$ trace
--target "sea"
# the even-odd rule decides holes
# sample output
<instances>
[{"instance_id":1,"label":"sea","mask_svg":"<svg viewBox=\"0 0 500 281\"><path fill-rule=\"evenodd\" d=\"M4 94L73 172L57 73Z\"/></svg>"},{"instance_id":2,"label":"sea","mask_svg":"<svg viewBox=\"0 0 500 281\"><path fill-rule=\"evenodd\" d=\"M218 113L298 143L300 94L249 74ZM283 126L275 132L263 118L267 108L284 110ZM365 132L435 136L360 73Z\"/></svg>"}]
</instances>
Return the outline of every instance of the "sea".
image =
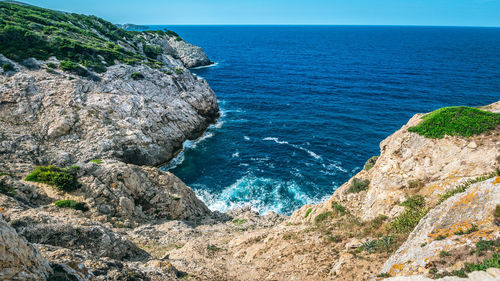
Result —
<instances>
[{"instance_id":1,"label":"sea","mask_svg":"<svg viewBox=\"0 0 500 281\"><path fill-rule=\"evenodd\" d=\"M215 64L209 67L193 69L193 73L206 80L217 95L222 116L199 140L185 142L183 152L167 166L163 167L181 178L212 210L225 211L232 208L248 206L264 215L271 211L287 215L306 204L315 204L330 197L337 188L362 169L367 159L380 153L379 143L402 126L416 113L429 112L441 107L457 105L480 106L500 100L500 28L458 27L376 26L151 26L152 30L166 28L176 32L189 43L202 47Z\"/></svg>"}]
</instances>

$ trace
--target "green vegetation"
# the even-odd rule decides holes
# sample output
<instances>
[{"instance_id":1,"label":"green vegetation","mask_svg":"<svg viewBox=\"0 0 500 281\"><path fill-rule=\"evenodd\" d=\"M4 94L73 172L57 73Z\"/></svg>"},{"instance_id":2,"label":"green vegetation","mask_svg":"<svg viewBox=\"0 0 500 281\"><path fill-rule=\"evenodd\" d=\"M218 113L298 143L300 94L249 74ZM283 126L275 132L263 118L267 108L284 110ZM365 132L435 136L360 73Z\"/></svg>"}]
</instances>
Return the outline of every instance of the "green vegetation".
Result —
<instances>
[{"instance_id":1,"label":"green vegetation","mask_svg":"<svg viewBox=\"0 0 500 281\"><path fill-rule=\"evenodd\" d=\"M500 205L496 205L495 212L495 217L498 219L500 219Z\"/></svg>"},{"instance_id":2,"label":"green vegetation","mask_svg":"<svg viewBox=\"0 0 500 281\"><path fill-rule=\"evenodd\" d=\"M79 202L72 200L60 200L53 203L59 208L68 208L78 210L80 210L84 212L88 211L89 209L84 202Z\"/></svg>"},{"instance_id":3,"label":"green vegetation","mask_svg":"<svg viewBox=\"0 0 500 281\"><path fill-rule=\"evenodd\" d=\"M27 181L37 182L52 185L63 191L69 192L77 189L81 186L76 177L76 172L77 168L73 167L66 169L59 168L51 165L49 166L40 166L36 167L34 171L29 174L25 179Z\"/></svg>"},{"instance_id":4,"label":"green vegetation","mask_svg":"<svg viewBox=\"0 0 500 281\"><path fill-rule=\"evenodd\" d=\"M365 171L369 171L375 164L379 157L380 156L374 156L372 157L365 163L364 168Z\"/></svg>"},{"instance_id":5,"label":"green vegetation","mask_svg":"<svg viewBox=\"0 0 500 281\"><path fill-rule=\"evenodd\" d=\"M176 68L175 70L178 75L179 75L183 74L183 70L180 68Z\"/></svg>"},{"instance_id":6,"label":"green vegetation","mask_svg":"<svg viewBox=\"0 0 500 281\"><path fill-rule=\"evenodd\" d=\"M129 64L145 63L154 67L162 65L155 56L159 51L158 47L150 46L144 48L145 57L141 55L136 44L140 41L145 41L141 34L153 33L163 35L179 37L174 31L152 31L138 32L126 31L98 17L69 13L65 13L37 7L12 3L0 2L0 52L8 58L18 62L31 57L42 60L46 60L53 55L59 60L71 62L85 67L90 70L100 73L106 71L107 66L114 65L116 61ZM125 49L124 44L129 50Z\"/></svg>"},{"instance_id":7,"label":"green vegetation","mask_svg":"<svg viewBox=\"0 0 500 281\"><path fill-rule=\"evenodd\" d=\"M83 77L88 76L88 74L87 70L82 67L78 64L70 61L65 60L60 62L59 67L62 69L60 70L71 72Z\"/></svg>"},{"instance_id":8,"label":"green vegetation","mask_svg":"<svg viewBox=\"0 0 500 281\"><path fill-rule=\"evenodd\" d=\"M420 188L424 186L424 182L422 180L418 179L414 180L409 180L408 183L408 187L413 189L414 188Z\"/></svg>"},{"instance_id":9,"label":"green vegetation","mask_svg":"<svg viewBox=\"0 0 500 281\"><path fill-rule=\"evenodd\" d=\"M340 204L336 202L334 202L332 203L332 207L338 214L343 215L347 214L346 213L346 211L345 207Z\"/></svg>"},{"instance_id":10,"label":"green vegetation","mask_svg":"<svg viewBox=\"0 0 500 281\"><path fill-rule=\"evenodd\" d=\"M422 121L416 126L408 128L408 131L417 133L428 138L442 138L446 135L468 137L486 132L495 129L495 127L500 125L500 114L485 111L475 108L463 106L457 106L455 107L447 107L439 109L422 117Z\"/></svg>"},{"instance_id":11,"label":"green vegetation","mask_svg":"<svg viewBox=\"0 0 500 281\"><path fill-rule=\"evenodd\" d=\"M500 268L500 253L495 253L491 258L487 259L480 263L472 263L474 264L466 263L465 266L465 272L481 271L485 270L489 268Z\"/></svg>"},{"instance_id":12,"label":"green vegetation","mask_svg":"<svg viewBox=\"0 0 500 281\"><path fill-rule=\"evenodd\" d=\"M461 228L460 230L455 232L454 234L457 235L462 235L469 234L473 232L478 231L478 229L477 225L473 224L472 224L471 228L470 228L465 231L464 232Z\"/></svg>"},{"instance_id":13,"label":"green vegetation","mask_svg":"<svg viewBox=\"0 0 500 281\"><path fill-rule=\"evenodd\" d=\"M357 178L354 178L351 183L351 185L349 189L348 190L349 193L358 193L362 191L367 190L370 183L370 181L368 180L361 180Z\"/></svg>"},{"instance_id":14,"label":"green vegetation","mask_svg":"<svg viewBox=\"0 0 500 281\"><path fill-rule=\"evenodd\" d=\"M13 71L14 69L13 65L10 63L6 63L2 64L2 67L3 71L7 72L8 71Z\"/></svg>"},{"instance_id":15,"label":"green vegetation","mask_svg":"<svg viewBox=\"0 0 500 281\"><path fill-rule=\"evenodd\" d=\"M312 208L310 208L306 211L305 218L307 218L312 211Z\"/></svg>"},{"instance_id":16,"label":"green vegetation","mask_svg":"<svg viewBox=\"0 0 500 281\"><path fill-rule=\"evenodd\" d=\"M466 191L468 187L475 183L481 182L493 177L498 176L500 176L500 169L497 169L496 171L490 174L481 176L474 179L471 179L466 181L452 190L450 190L440 195L440 199L439 203L440 203L453 196L456 194L461 193Z\"/></svg>"},{"instance_id":17,"label":"green vegetation","mask_svg":"<svg viewBox=\"0 0 500 281\"><path fill-rule=\"evenodd\" d=\"M160 55L163 51L163 49L162 48L158 46L154 46L148 45L144 44L146 45L143 45L143 51L146 56L153 59L156 59L158 55Z\"/></svg>"},{"instance_id":18,"label":"green vegetation","mask_svg":"<svg viewBox=\"0 0 500 281\"><path fill-rule=\"evenodd\" d=\"M131 78L135 80L140 80L145 78L143 74L138 72L135 72L131 74Z\"/></svg>"},{"instance_id":19,"label":"green vegetation","mask_svg":"<svg viewBox=\"0 0 500 281\"><path fill-rule=\"evenodd\" d=\"M241 225L248 222L248 220L246 219L236 219L232 221L234 224Z\"/></svg>"},{"instance_id":20,"label":"green vegetation","mask_svg":"<svg viewBox=\"0 0 500 281\"><path fill-rule=\"evenodd\" d=\"M440 257L447 257L452 255L448 252L446 251L441 251L439 254Z\"/></svg>"},{"instance_id":21,"label":"green vegetation","mask_svg":"<svg viewBox=\"0 0 500 281\"><path fill-rule=\"evenodd\" d=\"M98 164L102 164L104 162L100 159L96 159L89 161L92 163Z\"/></svg>"},{"instance_id":22,"label":"green vegetation","mask_svg":"<svg viewBox=\"0 0 500 281\"><path fill-rule=\"evenodd\" d=\"M391 277L391 275L387 273L382 273L378 275L375 277L383 278L387 278Z\"/></svg>"},{"instance_id":23,"label":"green vegetation","mask_svg":"<svg viewBox=\"0 0 500 281\"><path fill-rule=\"evenodd\" d=\"M324 221L330 217L333 213L331 211L327 211L327 212L322 213L316 216L315 219L314 218L316 224L322 223Z\"/></svg>"},{"instance_id":24,"label":"green vegetation","mask_svg":"<svg viewBox=\"0 0 500 281\"><path fill-rule=\"evenodd\" d=\"M418 195L414 195L403 202L399 205L406 207L406 210L400 215L393 220L390 225L390 229L395 232L400 233L409 233L413 230L420 220L428 211L425 207L425 201L422 196Z\"/></svg>"},{"instance_id":25,"label":"green vegetation","mask_svg":"<svg viewBox=\"0 0 500 281\"><path fill-rule=\"evenodd\" d=\"M209 245L211 244L207 245L207 250L211 252L216 252L221 250L222 249L214 245Z\"/></svg>"},{"instance_id":26,"label":"green vegetation","mask_svg":"<svg viewBox=\"0 0 500 281\"><path fill-rule=\"evenodd\" d=\"M47 63L47 67L51 69L53 69L57 68L57 65L54 63Z\"/></svg>"},{"instance_id":27,"label":"green vegetation","mask_svg":"<svg viewBox=\"0 0 500 281\"><path fill-rule=\"evenodd\" d=\"M436 237L435 240L439 241L442 240L446 239L448 236L449 235L440 235Z\"/></svg>"}]
</instances>

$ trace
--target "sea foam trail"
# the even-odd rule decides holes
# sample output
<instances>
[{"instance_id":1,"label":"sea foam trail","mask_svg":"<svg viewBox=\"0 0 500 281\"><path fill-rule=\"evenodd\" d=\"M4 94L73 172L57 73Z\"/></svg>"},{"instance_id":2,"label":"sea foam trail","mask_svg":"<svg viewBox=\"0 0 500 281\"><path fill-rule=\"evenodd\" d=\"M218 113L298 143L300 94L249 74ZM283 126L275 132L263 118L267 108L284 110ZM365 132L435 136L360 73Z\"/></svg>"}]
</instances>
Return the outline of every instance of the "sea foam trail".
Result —
<instances>
[{"instance_id":1,"label":"sea foam trail","mask_svg":"<svg viewBox=\"0 0 500 281\"><path fill-rule=\"evenodd\" d=\"M220 64L218 62L214 62L216 63L213 63L209 65L200 66L192 68L190 69L194 70L199 69L209 68L216 67Z\"/></svg>"},{"instance_id":2,"label":"sea foam trail","mask_svg":"<svg viewBox=\"0 0 500 281\"><path fill-rule=\"evenodd\" d=\"M303 147L302 147L298 145L288 143L290 142L285 141L281 141L277 138L273 137L267 137L262 139L265 141L273 141L279 144L285 144L291 146L295 148L303 151L307 153L312 157L318 160L320 160L323 158L312 151Z\"/></svg>"},{"instance_id":3,"label":"sea foam trail","mask_svg":"<svg viewBox=\"0 0 500 281\"><path fill-rule=\"evenodd\" d=\"M290 214L296 209L307 204L316 204L327 199L329 197L317 198L307 195L299 185L295 181L287 182L275 179L260 177L256 177L252 175L245 175L229 186L219 192L208 191L205 187L201 186L193 185L193 188L197 196L213 211L218 211L225 212L231 209L250 206L252 210L259 212L261 214L266 214L271 211L278 213Z\"/></svg>"}]
</instances>

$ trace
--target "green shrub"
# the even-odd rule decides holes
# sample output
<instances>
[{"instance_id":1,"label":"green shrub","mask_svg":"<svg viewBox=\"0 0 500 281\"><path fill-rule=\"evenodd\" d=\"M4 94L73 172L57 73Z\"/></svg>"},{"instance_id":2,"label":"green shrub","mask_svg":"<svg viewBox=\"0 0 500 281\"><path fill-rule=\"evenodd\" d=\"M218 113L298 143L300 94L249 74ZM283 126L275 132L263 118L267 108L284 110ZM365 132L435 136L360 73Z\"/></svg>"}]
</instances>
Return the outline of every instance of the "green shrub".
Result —
<instances>
[{"instance_id":1,"label":"green shrub","mask_svg":"<svg viewBox=\"0 0 500 281\"><path fill-rule=\"evenodd\" d=\"M79 183L76 176L76 168L63 169L51 165L49 166L39 166L34 169L25 179L27 181L38 182L47 184L52 185L63 191L69 192L75 190L80 187Z\"/></svg>"},{"instance_id":2,"label":"green shrub","mask_svg":"<svg viewBox=\"0 0 500 281\"><path fill-rule=\"evenodd\" d=\"M142 73L136 72L135 72L131 74L131 78L135 80L140 80L145 78L145 77Z\"/></svg>"},{"instance_id":3,"label":"green shrub","mask_svg":"<svg viewBox=\"0 0 500 281\"><path fill-rule=\"evenodd\" d=\"M176 68L175 70L178 75L179 75L183 74L183 70L180 68Z\"/></svg>"},{"instance_id":4,"label":"green shrub","mask_svg":"<svg viewBox=\"0 0 500 281\"><path fill-rule=\"evenodd\" d=\"M51 69L53 69L57 68L57 65L54 63L47 63L47 67Z\"/></svg>"},{"instance_id":5,"label":"green shrub","mask_svg":"<svg viewBox=\"0 0 500 281\"><path fill-rule=\"evenodd\" d=\"M341 215L342 215L346 214L346 210L345 207L340 204L336 202L333 202L332 204L332 208L338 213Z\"/></svg>"},{"instance_id":6,"label":"green shrub","mask_svg":"<svg viewBox=\"0 0 500 281\"><path fill-rule=\"evenodd\" d=\"M249 221L246 219L236 219L232 221L234 224L241 225Z\"/></svg>"},{"instance_id":7,"label":"green shrub","mask_svg":"<svg viewBox=\"0 0 500 281\"><path fill-rule=\"evenodd\" d=\"M102 164L104 162L100 159L96 159L89 161L92 163L98 164Z\"/></svg>"},{"instance_id":8,"label":"green shrub","mask_svg":"<svg viewBox=\"0 0 500 281\"><path fill-rule=\"evenodd\" d=\"M376 163L377 159L378 161L379 156L374 156L372 157L365 163L364 168L365 171L369 171Z\"/></svg>"},{"instance_id":9,"label":"green shrub","mask_svg":"<svg viewBox=\"0 0 500 281\"><path fill-rule=\"evenodd\" d=\"M305 218L307 218L312 211L312 208L310 208L306 211Z\"/></svg>"},{"instance_id":10,"label":"green shrub","mask_svg":"<svg viewBox=\"0 0 500 281\"><path fill-rule=\"evenodd\" d=\"M358 193L362 191L367 190L370 182L369 180L361 180L357 178L354 178L351 183L351 185L349 189L348 190L349 193Z\"/></svg>"},{"instance_id":11,"label":"green shrub","mask_svg":"<svg viewBox=\"0 0 500 281\"><path fill-rule=\"evenodd\" d=\"M143 51L146 56L153 59L156 59L158 55L160 55L163 51L164 50L160 47L148 45L144 45L143 47Z\"/></svg>"},{"instance_id":12,"label":"green shrub","mask_svg":"<svg viewBox=\"0 0 500 281\"><path fill-rule=\"evenodd\" d=\"M500 268L500 253L494 253L492 257L480 263L466 263L465 266L465 271L468 272L479 271L483 271L489 268Z\"/></svg>"},{"instance_id":13,"label":"green shrub","mask_svg":"<svg viewBox=\"0 0 500 281\"><path fill-rule=\"evenodd\" d=\"M73 200L59 200L54 203L57 207L62 208L68 208L78 210L80 210L84 212L88 211L89 209L87 206L84 202L77 202Z\"/></svg>"},{"instance_id":14,"label":"green shrub","mask_svg":"<svg viewBox=\"0 0 500 281\"><path fill-rule=\"evenodd\" d=\"M329 211L322 213L316 216L314 220L316 221L314 222L318 224L324 221L330 217L333 213Z\"/></svg>"},{"instance_id":15,"label":"green shrub","mask_svg":"<svg viewBox=\"0 0 500 281\"><path fill-rule=\"evenodd\" d=\"M400 233L410 233L415 227L421 219L428 211L425 207L425 202L422 196L416 195L409 198L399 205L406 207L406 210L400 215L393 220L390 224L390 229L395 232Z\"/></svg>"},{"instance_id":16,"label":"green shrub","mask_svg":"<svg viewBox=\"0 0 500 281\"><path fill-rule=\"evenodd\" d=\"M475 108L463 106L458 106L456 107L447 107L439 109L422 117L422 121L416 126L408 128L408 131L417 133L428 138L442 138L446 135L468 137L490 131L500 124L500 114L480 110Z\"/></svg>"},{"instance_id":17,"label":"green shrub","mask_svg":"<svg viewBox=\"0 0 500 281\"><path fill-rule=\"evenodd\" d=\"M448 257L452 255L448 252L446 251L441 251L439 254L440 257Z\"/></svg>"},{"instance_id":18,"label":"green shrub","mask_svg":"<svg viewBox=\"0 0 500 281\"><path fill-rule=\"evenodd\" d=\"M498 219L500 219L500 205L496 205L495 212L495 217Z\"/></svg>"},{"instance_id":19,"label":"green shrub","mask_svg":"<svg viewBox=\"0 0 500 281\"><path fill-rule=\"evenodd\" d=\"M3 65L2 63L2 68L5 72L9 71L13 71L14 69L13 65L10 63L4 63Z\"/></svg>"},{"instance_id":20,"label":"green shrub","mask_svg":"<svg viewBox=\"0 0 500 281\"><path fill-rule=\"evenodd\" d=\"M88 76L88 72L78 64L71 61L61 61L59 67L60 65L61 70L71 72L76 74L80 76Z\"/></svg>"}]
</instances>

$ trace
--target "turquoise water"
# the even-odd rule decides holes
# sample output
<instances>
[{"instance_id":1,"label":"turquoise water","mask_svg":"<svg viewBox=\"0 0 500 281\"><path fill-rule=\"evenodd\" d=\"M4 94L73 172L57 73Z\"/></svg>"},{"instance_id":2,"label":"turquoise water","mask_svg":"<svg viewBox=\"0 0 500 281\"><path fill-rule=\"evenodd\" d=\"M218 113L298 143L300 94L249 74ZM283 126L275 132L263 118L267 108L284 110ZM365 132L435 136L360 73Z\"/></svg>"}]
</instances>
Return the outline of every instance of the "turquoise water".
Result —
<instances>
[{"instance_id":1,"label":"turquoise water","mask_svg":"<svg viewBox=\"0 0 500 281\"><path fill-rule=\"evenodd\" d=\"M288 214L306 203L316 203L330 196L335 189L360 170L368 158L379 153L379 142L399 128L415 113L431 111L440 107L452 105L484 105L500 99L500 28L418 27L340 26L168 26L189 42L202 47L217 65L192 71L207 80L219 98L222 116L199 141L186 143L186 149L168 168L196 191L211 209L224 211L232 207L249 205L262 213L270 211Z\"/></svg>"}]
</instances>

